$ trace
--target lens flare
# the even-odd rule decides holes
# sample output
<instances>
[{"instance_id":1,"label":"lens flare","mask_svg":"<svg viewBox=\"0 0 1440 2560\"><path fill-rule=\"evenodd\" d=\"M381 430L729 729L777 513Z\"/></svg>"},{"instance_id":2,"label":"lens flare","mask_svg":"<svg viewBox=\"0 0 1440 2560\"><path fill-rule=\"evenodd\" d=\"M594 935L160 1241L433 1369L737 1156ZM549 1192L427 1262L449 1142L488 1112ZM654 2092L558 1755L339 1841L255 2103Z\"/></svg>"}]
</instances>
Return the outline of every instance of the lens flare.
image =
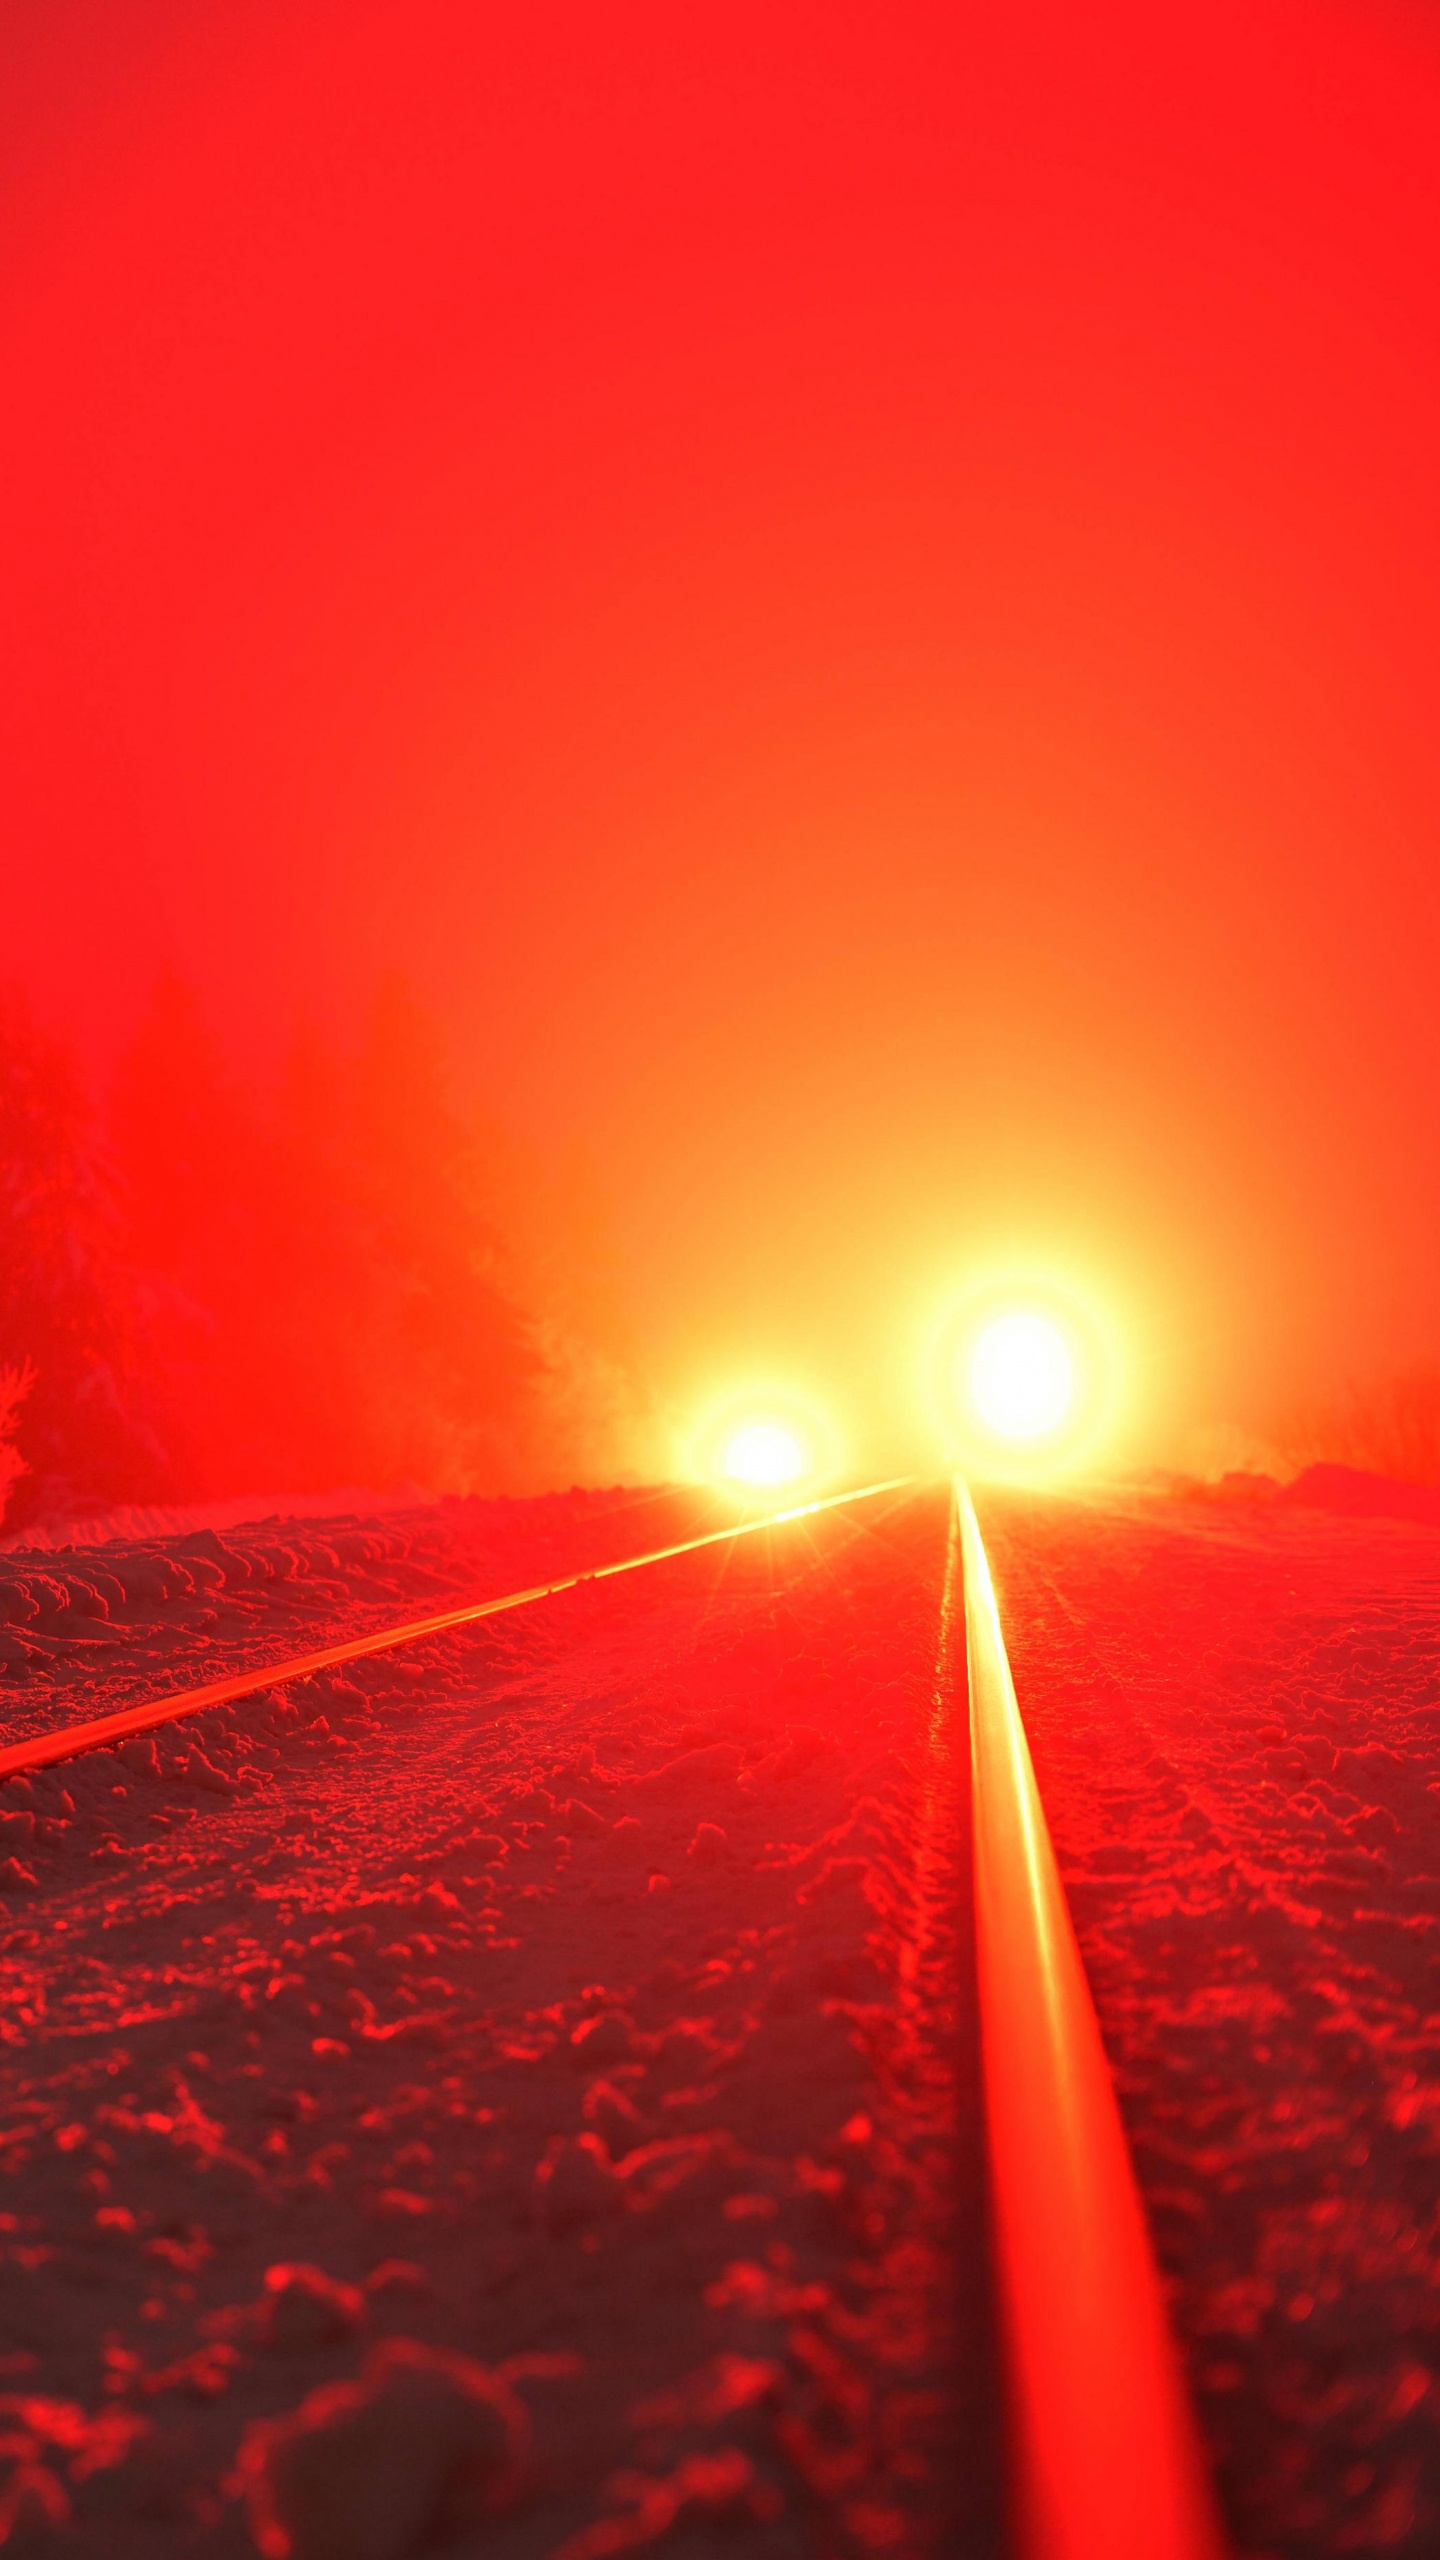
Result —
<instances>
[{"instance_id":1,"label":"lens flare","mask_svg":"<svg viewBox=\"0 0 1440 2560\"><path fill-rule=\"evenodd\" d=\"M792 1484L806 1475L809 1463L805 1449L797 1434L783 1424L770 1421L754 1421L736 1430L726 1442L722 1459L722 1474L732 1482L755 1488L774 1488Z\"/></svg>"},{"instance_id":2,"label":"lens flare","mask_svg":"<svg viewBox=\"0 0 1440 2560\"><path fill-rule=\"evenodd\" d=\"M970 1365L970 1395L981 1421L1001 1439L1024 1442L1039 1440L1058 1430L1071 1413L1076 1393L1075 1368L1070 1349L1057 1326L1035 1312L1016 1310L992 1320L975 1342Z\"/></svg>"},{"instance_id":3,"label":"lens flare","mask_svg":"<svg viewBox=\"0 0 1440 2560\"><path fill-rule=\"evenodd\" d=\"M923 1343L923 1383L946 1462L979 1482L1040 1485L1115 1465L1135 1422L1130 1382L1140 1357L1152 1368L1137 1321L1105 1274L1094 1275L1040 1255L1006 1257L977 1269L938 1304Z\"/></svg>"}]
</instances>

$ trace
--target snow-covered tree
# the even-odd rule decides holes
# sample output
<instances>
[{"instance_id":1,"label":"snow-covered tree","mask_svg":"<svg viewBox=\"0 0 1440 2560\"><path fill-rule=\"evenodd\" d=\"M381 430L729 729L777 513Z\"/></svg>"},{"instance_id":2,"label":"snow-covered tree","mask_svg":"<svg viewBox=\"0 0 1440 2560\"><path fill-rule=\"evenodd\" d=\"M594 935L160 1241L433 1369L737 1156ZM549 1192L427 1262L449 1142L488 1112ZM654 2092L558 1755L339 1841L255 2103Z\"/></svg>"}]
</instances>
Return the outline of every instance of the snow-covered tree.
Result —
<instances>
[{"instance_id":1,"label":"snow-covered tree","mask_svg":"<svg viewBox=\"0 0 1440 2560\"><path fill-rule=\"evenodd\" d=\"M12 1394L12 1420L4 1434L25 1472L11 1468L11 1522L89 1501L152 1499L167 1488L166 1462L146 1411L141 1318L124 1259L115 1187L96 1153L91 1118L74 1065L60 1044L44 1033L17 994L0 995L0 1372L28 1379L25 1395Z\"/></svg>"}]
</instances>

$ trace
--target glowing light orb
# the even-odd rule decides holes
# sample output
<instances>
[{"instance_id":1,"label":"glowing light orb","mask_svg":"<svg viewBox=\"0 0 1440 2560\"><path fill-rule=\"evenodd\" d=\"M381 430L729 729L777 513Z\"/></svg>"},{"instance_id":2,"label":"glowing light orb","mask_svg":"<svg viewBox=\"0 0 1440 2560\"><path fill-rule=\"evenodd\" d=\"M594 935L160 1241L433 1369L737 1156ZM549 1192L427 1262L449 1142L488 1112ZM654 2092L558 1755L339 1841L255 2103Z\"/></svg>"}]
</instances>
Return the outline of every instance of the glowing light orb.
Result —
<instances>
[{"instance_id":1,"label":"glowing light orb","mask_svg":"<svg viewBox=\"0 0 1440 2560\"><path fill-rule=\"evenodd\" d=\"M784 1425L772 1422L751 1422L732 1433L724 1448L722 1471L731 1481L757 1488L778 1487L794 1483L807 1473L807 1452L796 1434Z\"/></svg>"},{"instance_id":2,"label":"glowing light orb","mask_svg":"<svg viewBox=\"0 0 1440 2560\"><path fill-rule=\"evenodd\" d=\"M1075 1368L1070 1349L1058 1328L1044 1317L1029 1311L1012 1311L989 1322L975 1343L970 1366L970 1394L979 1417L996 1436L1013 1441L1037 1441L1058 1429L1070 1413L1076 1394Z\"/></svg>"}]
</instances>

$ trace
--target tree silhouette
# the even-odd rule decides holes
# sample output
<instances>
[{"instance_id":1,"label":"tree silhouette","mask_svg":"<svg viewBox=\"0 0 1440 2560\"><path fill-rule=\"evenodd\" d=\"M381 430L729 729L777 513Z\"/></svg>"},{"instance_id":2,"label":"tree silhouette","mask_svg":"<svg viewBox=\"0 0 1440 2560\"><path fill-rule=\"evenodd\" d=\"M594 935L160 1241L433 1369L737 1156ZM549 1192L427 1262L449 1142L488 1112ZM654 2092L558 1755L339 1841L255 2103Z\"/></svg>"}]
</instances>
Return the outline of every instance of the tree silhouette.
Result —
<instances>
[{"instance_id":1,"label":"tree silhouette","mask_svg":"<svg viewBox=\"0 0 1440 2560\"><path fill-rule=\"evenodd\" d=\"M170 1488L169 1466L148 1405L143 1370L143 1314L122 1261L119 1207L113 1177L95 1149L93 1125L73 1067L61 1046L41 1032L18 994L0 998L0 1371L30 1376L23 1400L14 1395L7 1435L25 1470L11 1473L10 1526L48 1508L96 1501L157 1498Z\"/></svg>"},{"instance_id":2,"label":"tree silhouette","mask_svg":"<svg viewBox=\"0 0 1440 2560\"><path fill-rule=\"evenodd\" d=\"M190 1491L412 1482L437 1489L496 1489L545 1477L553 1431L546 1360L519 1305L501 1242L487 1213L482 1151L448 1095L440 1047L421 1004L398 980L381 987L356 1053L334 1055L311 1028L297 1035L273 1098L265 1108L234 1085L187 989L171 978L160 984L117 1080L113 1137L127 1204L129 1249L155 1317L151 1354L159 1408Z\"/></svg>"},{"instance_id":3,"label":"tree silhouette","mask_svg":"<svg viewBox=\"0 0 1440 2560\"><path fill-rule=\"evenodd\" d=\"M10 1490L17 1478L26 1472L26 1464L12 1438L18 1410L34 1380L33 1368L27 1365L0 1369L0 1525L3 1525Z\"/></svg>"},{"instance_id":4,"label":"tree silhouette","mask_svg":"<svg viewBox=\"0 0 1440 2560\"><path fill-rule=\"evenodd\" d=\"M430 1016L399 979L382 985L353 1050L300 1031L272 1092L259 1095L234 1078L188 987L169 974L160 979L114 1081L108 1143L102 1151L72 1063L13 999L0 1006L0 1510L8 1494L12 1523L114 1503L409 1484L436 1491L525 1491L613 1467L628 1391L621 1364L588 1338L574 1281L590 1250L580 1216L490 1125L456 1105Z\"/></svg>"}]
</instances>

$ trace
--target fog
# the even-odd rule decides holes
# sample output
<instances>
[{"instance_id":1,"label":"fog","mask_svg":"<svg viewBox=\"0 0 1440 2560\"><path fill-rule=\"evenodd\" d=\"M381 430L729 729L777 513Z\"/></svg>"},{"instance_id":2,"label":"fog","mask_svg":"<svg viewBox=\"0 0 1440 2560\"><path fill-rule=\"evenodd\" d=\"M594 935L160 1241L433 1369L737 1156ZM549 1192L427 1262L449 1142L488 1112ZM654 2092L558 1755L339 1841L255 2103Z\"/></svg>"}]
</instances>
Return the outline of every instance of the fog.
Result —
<instances>
[{"instance_id":1,"label":"fog","mask_svg":"<svg viewBox=\"0 0 1440 2560\"><path fill-rule=\"evenodd\" d=\"M81 1060L99 1110L162 971L177 971L241 1081L280 1078L300 1024L351 1047L395 970L438 1030L458 1095L544 1183L578 1182L597 1210L575 1248L577 1317L635 1385L614 1467L663 1466L688 1416L749 1380L784 1382L831 1415L847 1465L920 1461L940 1447L930 1362L948 1308L997 1274L1030 1274L1102 1308L1126 1375L1120 1452L1187 1467L1261 1460L1327 1395L1439 1354L1436 665L1440 49L1420 13L1331 6L967 13L935 8L499 12L452 6L31 4L0 35L0 319L5 973Z\"/></svg>"}]
</instances>

